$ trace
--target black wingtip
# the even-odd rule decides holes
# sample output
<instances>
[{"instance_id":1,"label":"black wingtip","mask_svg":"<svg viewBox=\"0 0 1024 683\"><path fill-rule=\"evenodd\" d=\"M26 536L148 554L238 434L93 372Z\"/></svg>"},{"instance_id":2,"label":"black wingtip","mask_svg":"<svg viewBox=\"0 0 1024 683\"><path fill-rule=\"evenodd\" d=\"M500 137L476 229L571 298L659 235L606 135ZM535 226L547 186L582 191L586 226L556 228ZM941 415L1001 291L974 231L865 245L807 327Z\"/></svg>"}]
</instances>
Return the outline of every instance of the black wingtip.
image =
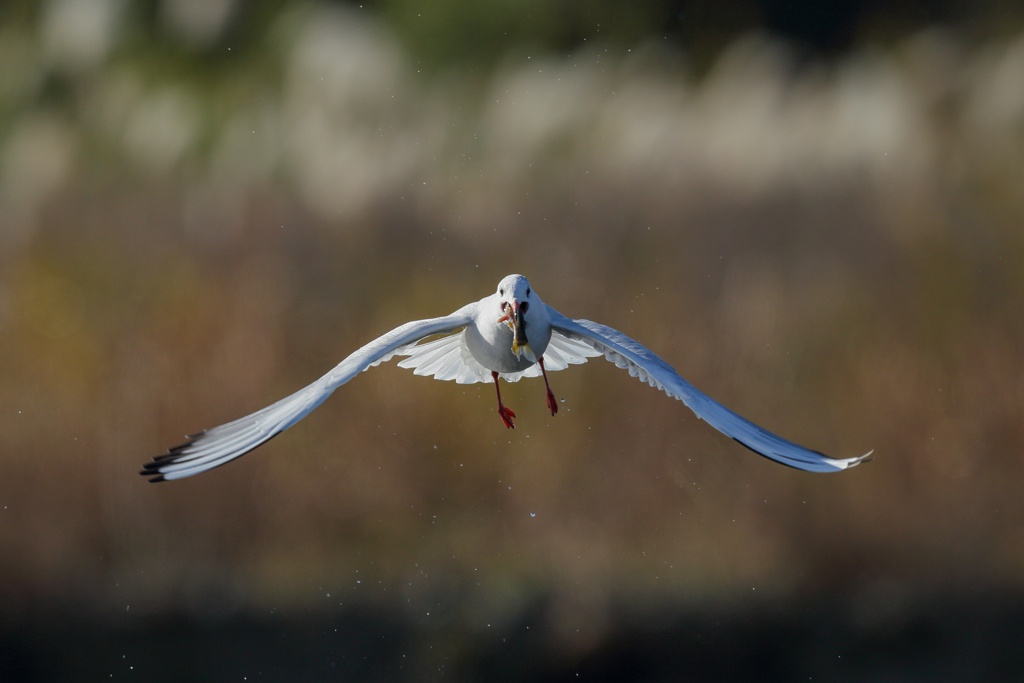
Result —
<instances>
[{"instance_id":1,"label":"black wingtip","mask_svg":"<svg viewBox=\"0 0 1024 683\"><path fill-rule=\"evenodd\" d=\"M739 439L735 437L730 437L735 441L744 447L760 456L767 457L762 453Z\"/></svg>"},{"instance_id":2,"label":"black wingtip","mask_svg":"<svg viewBox=\"0 0 1024 683\"><path fill-rule=\"evenodd\" d=\"M188 436L188 441L168 449L167 453L153 457L151 462L145 464L139 474L143 476L156 476L149 481L152 483L167 481L165 477L159 470L178 461L183 455L187 455L186 450L200 438L208 434L207 430ZM221 466L238 458L279 435L282 431L278 430L247 450L206 469L213 469Z\"/></svg>"},{"instance_id":3,"label":"black wingtip","mask_svg":"<svg viewBox=\"0 0 1024 683\"><path fill-rule=\"evenodd\" d=\"M151 477L150 482L165 481L164 475L157 470L158 463L147 463L142 470L137 473L142 476Z\"/></svg>"},{"instance_id":4,"label":"black wingtip","mask_svg":"<svg viewBox=\"0 0 1024 683\"><path fill-rule=\"evenodd\" d=\"M773 458L766 454L752 447L739 439L735 437L730 437L735 441L744 447L760 456L790 468L806 471L792 463L784 460Z\"/></svg>"},{"instance_id":5,"label":"black wingtip","mask_svg":"<svg viewBox=\"0 0 1024 683\"><path fill-rule=\"evenodd\" d=\"M205 430L201 432L187 436L187 441L168 449L166 453L153 457L151 462L145 464L139 474L144 476L160 475L150 481L155 482L165 481L165 478L158 473L159 468L172 463L178 459L187 448L194 444L196 439L206 434Z\"/></svg>"}]
</instances>

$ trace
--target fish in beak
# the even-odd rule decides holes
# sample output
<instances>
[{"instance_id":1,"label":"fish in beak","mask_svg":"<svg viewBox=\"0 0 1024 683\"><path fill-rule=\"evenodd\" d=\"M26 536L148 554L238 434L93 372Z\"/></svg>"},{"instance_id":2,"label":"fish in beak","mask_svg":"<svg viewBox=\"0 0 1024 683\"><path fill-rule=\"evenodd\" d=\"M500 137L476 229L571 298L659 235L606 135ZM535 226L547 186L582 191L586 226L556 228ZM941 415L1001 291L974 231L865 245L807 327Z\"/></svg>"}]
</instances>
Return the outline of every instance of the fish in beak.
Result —
<instances>
[{"instance_id":1,"label":"fish in beak","mask_svg":"<svg viewBox=\"0 0 1024 683\"><path fill-rule=\"evenodd\" d=\"M505 315L499 319L498 323L505 322L513 333L512 351L519 357L525 356L530 360L536 362L536 357L529 345L528 339L525 331L526 323L524 315L525 311L521 309L519 302L514 299L510 305L506 303Z\"/></svg>"}]
</instances>

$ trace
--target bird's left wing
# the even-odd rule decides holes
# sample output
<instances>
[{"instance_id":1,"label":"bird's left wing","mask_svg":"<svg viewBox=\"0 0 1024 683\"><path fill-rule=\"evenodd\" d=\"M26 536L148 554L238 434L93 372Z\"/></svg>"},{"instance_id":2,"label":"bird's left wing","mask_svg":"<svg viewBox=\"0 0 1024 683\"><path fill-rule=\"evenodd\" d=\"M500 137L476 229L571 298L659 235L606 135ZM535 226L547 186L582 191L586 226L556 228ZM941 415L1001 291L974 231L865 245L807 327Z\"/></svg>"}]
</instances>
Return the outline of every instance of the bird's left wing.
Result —
<instances>
[{"instance_id":1,"label":"bird's left wing","mask_svg":"<svg viewBox=\"0 0 1024 683\"><path fill-rule=\"evenodd\" d=\"M186 442L169 450L146 464L140 474L153 477L150 481L163 481L191 476L222 465L245 454L299 421L317 407L337 388L368 368L390 359L402 348L435 334L443 334L468 326L472 321L476 304L471 304L448 316L406 323L358 349L325 375L305 388L257 412L229 423L189 436Z\"/></svg>"},{"instance_id":2,"label":"bird's left wing","mask_svg":"<svg viewBox=\"0 0 1024 683\"><path fill-rule=\"evenodd\" d=\"M794 468L815 472L839 471L859 464L869 458L871 452L859 457L843 459L835 459L782 438L745 419L698 390L683 378L667 363L648 349L615 329L585 320L570 320L547 305L553 331L574 340L588 344L618 366L629 370L630 374L680 400L693 410L696 415L721 432L761 455Z\"/></svg>"}]
</instances>

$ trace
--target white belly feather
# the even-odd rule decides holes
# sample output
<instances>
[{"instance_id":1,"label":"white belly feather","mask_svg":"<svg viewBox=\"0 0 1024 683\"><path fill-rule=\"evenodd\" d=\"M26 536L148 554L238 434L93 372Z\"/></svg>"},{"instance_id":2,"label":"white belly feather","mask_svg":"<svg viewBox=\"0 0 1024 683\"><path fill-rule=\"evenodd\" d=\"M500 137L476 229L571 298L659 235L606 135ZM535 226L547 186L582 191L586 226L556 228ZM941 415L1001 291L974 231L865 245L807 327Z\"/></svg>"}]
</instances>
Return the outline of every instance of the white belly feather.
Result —
<instances>
[{"instance_id":1,"label":"white belly feather","mask_svg":"<svg viewBox=\"0 0 1024 683\"><path fill-rule=\"evenodd\" d=\"M503 373L521 372L534 365L535 361L529 360L525 354L518 356L512 351L513 333L506 324L485 323L467 327L464 333L465 346L475 360L488 370ZM536 356L540 357L547 345L547 339L543 339L543 345L536 344L527 329L527 337Z\"/></svg>"}]
</instances>

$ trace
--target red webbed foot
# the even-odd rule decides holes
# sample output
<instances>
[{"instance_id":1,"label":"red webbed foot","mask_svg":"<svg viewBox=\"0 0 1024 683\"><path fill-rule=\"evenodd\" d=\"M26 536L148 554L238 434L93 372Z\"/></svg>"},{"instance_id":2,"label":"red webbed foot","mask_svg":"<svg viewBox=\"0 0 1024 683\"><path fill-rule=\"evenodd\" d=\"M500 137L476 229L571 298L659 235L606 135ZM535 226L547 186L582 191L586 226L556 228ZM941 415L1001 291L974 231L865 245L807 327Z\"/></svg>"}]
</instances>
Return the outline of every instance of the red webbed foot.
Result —
<instances>
[{"instance_id":1,"label":"red webbed foot","mask_svg":"<svg viewBox=\"0 0 1024 683\"><path fill-rule=\"evenodd\" d=\"M516 428L512 421L516 414L511 410L504 406L501 400L500 389L498 382L499 374L495 371L491 372L495 387L497 396L498 408L498 412L505 426L511 429Z\"/></svg>"},{"instance_id":2,"label":"red webbed foot","mask_svg":"<svg viewBox=\"0 0 1024 683\"><path fill-rule=\"evenodd\" d=\"M514 430L515 426L512 421L512 418L516 417L514 412L506 407L499 404L498 408L498 412L505 426Z\"/></svg>"}]
</instances>

